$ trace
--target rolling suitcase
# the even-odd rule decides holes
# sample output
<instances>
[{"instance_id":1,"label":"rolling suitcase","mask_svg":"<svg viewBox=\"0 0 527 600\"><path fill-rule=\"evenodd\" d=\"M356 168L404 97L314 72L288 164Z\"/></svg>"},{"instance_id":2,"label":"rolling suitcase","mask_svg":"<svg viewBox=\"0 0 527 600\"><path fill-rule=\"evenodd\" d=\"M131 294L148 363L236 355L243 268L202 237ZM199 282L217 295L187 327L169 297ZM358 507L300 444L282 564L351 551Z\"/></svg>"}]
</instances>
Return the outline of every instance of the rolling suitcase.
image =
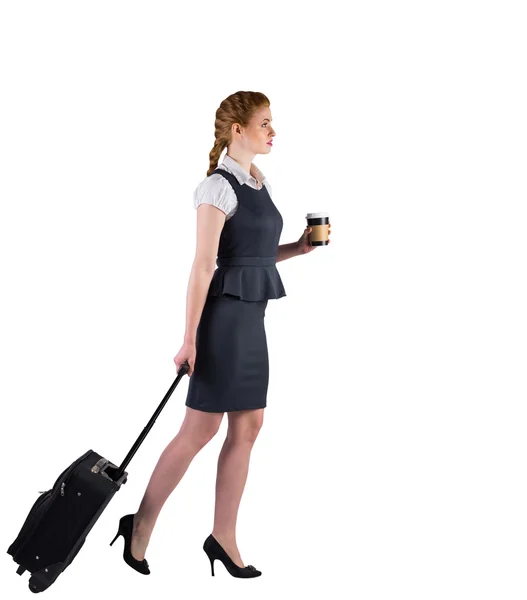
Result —
<instances>
[{"instance_id":1,"label":"rolling suitcase","mask_svg":"<svg viewBox=\"0 0 527 600\"><path fill-rule=\"evenodd\" d=\"M17 572L21 576L27 569L31 574L29 581L29 588L34 594L46 590L71 563L83 545L88 534L114 495L127 480L127 474L125 470L184 374L190 369L186 360L180 367L176 378L151 418L119 467L91 449L78 458L62 472L51 489L43 492L33 505L17 537L7 551L19 565Z\"/></svg>"}]
</instances>

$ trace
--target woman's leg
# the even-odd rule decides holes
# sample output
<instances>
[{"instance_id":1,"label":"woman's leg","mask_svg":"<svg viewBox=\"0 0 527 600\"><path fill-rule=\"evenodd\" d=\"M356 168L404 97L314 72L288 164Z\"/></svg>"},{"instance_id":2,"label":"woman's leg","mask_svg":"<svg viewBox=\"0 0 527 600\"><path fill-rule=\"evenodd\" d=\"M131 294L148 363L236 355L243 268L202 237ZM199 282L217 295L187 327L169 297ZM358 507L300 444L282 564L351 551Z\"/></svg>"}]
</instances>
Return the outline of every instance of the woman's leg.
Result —
<instances>
[{"instance_id":1,"label":"woman's leg","mask_svg":"<svg viewBox=\"0 0 527 600\"><path fill-rule=\"evenodd\" d=\"M218 459L214 524L212 534L235 563L241 567L245 566L238 551L236 540L236 523L239 506L247 478L250 455L253 446L262 425L264 408L251 410L227 412L229 422L227 435Z\"/></svg>"},{"instance_id":2,"label":"woman's leg","mask_svg":"<svg viewBox=\"0 0 527 600\"><path fill-rule=\"evenodd\" d=\"M187 406L186 415L178 433L162 453L152 474L139 508L134 517L134 529L131 547L132 556L139 561L144 558L151 534L159 514L164 504L183 476L194 457L217 433L223 417L223 413L213 413L195 410Z\"/></svg>"}]
</instances>

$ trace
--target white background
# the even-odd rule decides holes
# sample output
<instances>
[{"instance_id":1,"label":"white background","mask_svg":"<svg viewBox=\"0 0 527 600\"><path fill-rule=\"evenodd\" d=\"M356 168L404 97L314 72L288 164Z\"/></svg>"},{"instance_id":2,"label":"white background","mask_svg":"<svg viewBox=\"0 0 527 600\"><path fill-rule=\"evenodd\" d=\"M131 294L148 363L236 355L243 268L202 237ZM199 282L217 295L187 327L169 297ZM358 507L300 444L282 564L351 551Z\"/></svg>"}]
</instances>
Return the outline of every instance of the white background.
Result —
<instances>
[{"instance_id":1,"label":"white background","mask_svg":"<svg viewBox=\"0 0 527 600\"><path fill-rule=\"evenodd\" d=\"M129 479L104 512L74 562L45 595L50 598L266 598L317 597L367 599L524 599L527 524L525 471L526 329L526 24L518 2L457 2L194 3L158 2L4 2L0 13L1 281L2 520L0 548L8 549L40 491L49 489L62 470L90 447L116 463L122 460L176 376L173 360L184 335L186 290L195 248L196 213L192 205L192 191L205 176L214 137L214 112L225 97L239 90L261 91L269 97L276 135L273 151L254 160L268 178L284 222L281 244L295 241L303 233L306 212L329 211L332 225L332 244L278 264L288 296L268 303L266 326L270 357L270 379L264 425L254 448L236 533L242 558L264 572L258 580L235 580L217 561L214 579L202 545L212 528L216 463L228 422L196 458L163 509L146 554L153 573L145 578L122 561L122 538L110 549L120 516L136 510L160 453L176 434L184 416L188 377L183 379L129 468ZM1 594L11 600L28 597L28 572L19 578L12 558L6 553L0 564Z\"/></svg>"}]
</instances>

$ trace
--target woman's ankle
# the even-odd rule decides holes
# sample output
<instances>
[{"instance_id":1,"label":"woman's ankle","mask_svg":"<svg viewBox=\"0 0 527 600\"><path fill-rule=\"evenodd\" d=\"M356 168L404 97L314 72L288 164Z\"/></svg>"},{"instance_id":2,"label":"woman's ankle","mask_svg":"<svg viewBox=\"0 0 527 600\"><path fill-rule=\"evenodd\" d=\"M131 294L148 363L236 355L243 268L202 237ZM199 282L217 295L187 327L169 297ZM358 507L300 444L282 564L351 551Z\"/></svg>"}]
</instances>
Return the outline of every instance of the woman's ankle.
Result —
<instances>
[{"instance_id":1,"label":"woman's ankle","mask_svg":"<svg viewBox=\"0 0 527 600\"><path fill-rule=\"evenodd\" d=\"M153 529L153 525L146 520L138 511L134 516L133 527L134 534L139 535L142 537L150 537L151 533Z\"/></svg>"},{"instance_id":2,"label":"woman's ankle","mask_svg":"<svg viewBox=\"0 0 527 600\"><path fill-rule=\"evenodd\" d=\"M235 533L213 528L213 530L211 534L217 541L221 540L225 543L228 543L232 545L236 545L236 537Z\"/></svg>"}]
</instances>

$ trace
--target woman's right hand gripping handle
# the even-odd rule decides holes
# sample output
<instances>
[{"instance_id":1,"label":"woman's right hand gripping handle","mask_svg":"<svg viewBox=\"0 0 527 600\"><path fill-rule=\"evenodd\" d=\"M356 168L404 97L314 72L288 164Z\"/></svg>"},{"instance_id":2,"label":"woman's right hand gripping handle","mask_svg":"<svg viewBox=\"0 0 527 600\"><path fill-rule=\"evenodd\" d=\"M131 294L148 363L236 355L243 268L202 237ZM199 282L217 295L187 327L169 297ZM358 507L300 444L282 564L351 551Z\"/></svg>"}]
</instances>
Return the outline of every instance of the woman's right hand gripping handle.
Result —
<instances>
[{"instance_id":1,"label":"woman's right hand gripping handle","mask_svg":"<svg viewBox=\"0 0 527 600\"><path fill-rule=\"evenodd\" d=\"M196 358L196 347L195 343L184 343L179 351L173 360L175 361L177 372L185 361L188 361L189 367L187 374L190 377L194 371L194 367Z\"/></svg>"}]
</instances>

